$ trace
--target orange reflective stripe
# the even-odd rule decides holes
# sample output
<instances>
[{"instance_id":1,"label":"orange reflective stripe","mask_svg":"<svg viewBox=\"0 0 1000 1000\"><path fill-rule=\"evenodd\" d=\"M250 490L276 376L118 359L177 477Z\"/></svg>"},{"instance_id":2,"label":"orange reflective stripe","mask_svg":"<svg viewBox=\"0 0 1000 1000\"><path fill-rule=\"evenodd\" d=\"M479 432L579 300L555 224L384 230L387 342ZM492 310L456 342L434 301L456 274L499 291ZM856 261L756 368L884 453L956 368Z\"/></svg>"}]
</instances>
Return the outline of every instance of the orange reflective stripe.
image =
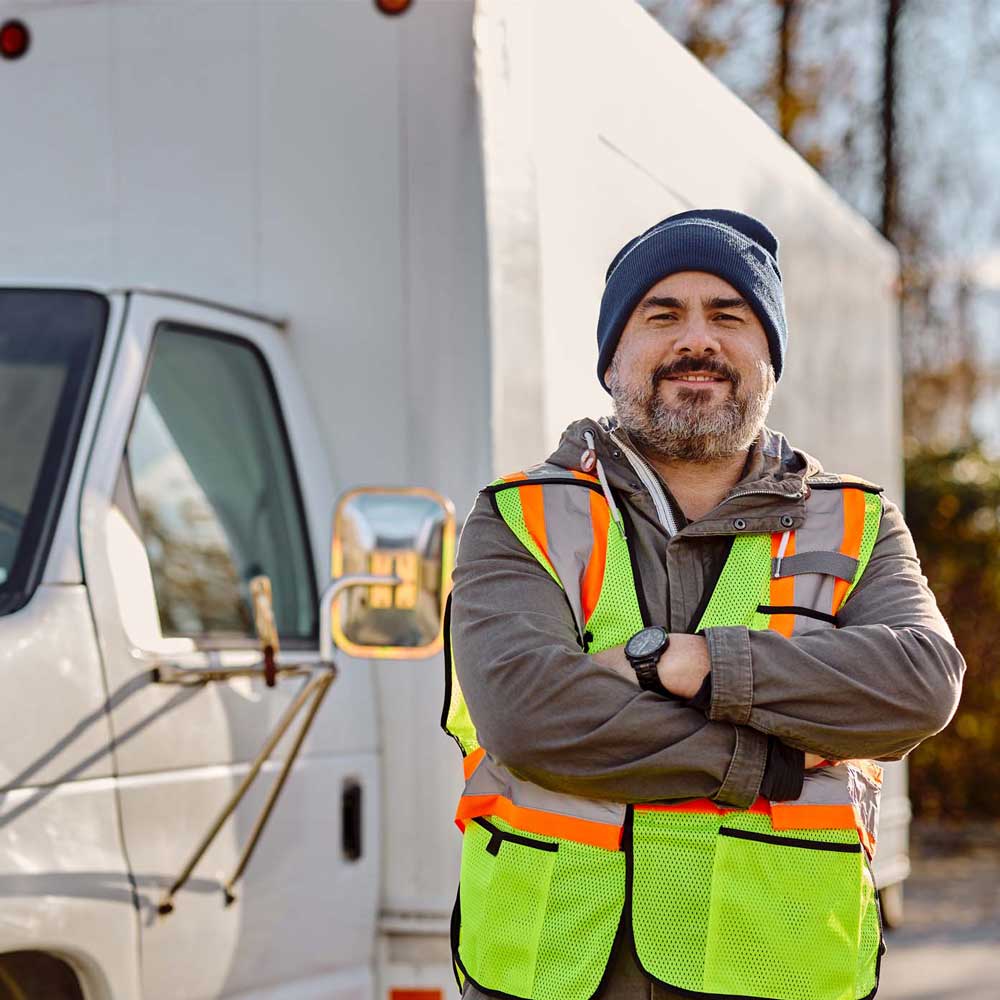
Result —
<instances>
[{"instance_id":1,"label":"orange reflective stripe","mask_svg":"<svg viewBox=\"0 0 1000 1000\"><path fill-rule=\"evenodd\" d=\"M749 809L744 810L733 807L720 806L711 800L705 798L676 803L653 803L638 805L634 807L636 811L665 811L685 813L696 813L718 815L723 815L735 812L748 812L769 815L772 807L771 802L759 795Z\"/></svg>"},{"instance_id":2,"label":"orange reflective stripe","mask_svg":"<svg viewBox=\"0 0 1000 1000\"><path fill-rule=\"evenodd\" d=\"M853 806L849 804L820 804L798 805L793 802L772 803L771 810L772 825L776 830L815 829L851 829L856 827L856 818Z\"/></svg>"},{"instance_id":3,"label":"orange reflective stripe","mask_svg":"<svg viewBox=\"0 0 1000 1000\"><path fill-rule=\"evenodd\" d=\"M466 822L477 817L496 816L522 831L563 839L611 850L620 850L622 830L621 826L577 818L519 806L506 797L496 794L462 796L454 821L464 833Z\"/></svg>"},{"instance_id":4,"label":"orange reflective stripe","mask_svg":"<svg viewBox=\"0 0 1000 1000\"><path fill-rule=\"evenodd\" d=\"M584 473L578 470L569 470L574 477L583 481L599 485L601 481L597 478Z\"/></svg>"},{"instance_id":5,"label":"orange reflective stripe","mask_svg":"<svg viewBox=\"0 0 1000 1000\"><path fill-rule=\"evenodd\" d=\"M610 509L605 499L594 491L590 491L590 510L593 533L593 543L590 556L581 581L581 605L583 624L587 623L597 605L603 585L606 565L608 531L610 522Z\"/></svg>"},{"instance_id":6,"label":"orange reflective stripe","mask_svg":"<svg viewBox=\"0 0 1000 1000\"><path fill-rule=\"evenodd\" d=\"M523 486L518 489L525 525L529 533L535 541L539 548L548 560L547 534L544 513L544 490L530 486Z\"/></svg>"},{"instance_id":7,"label":"orange reflective stripe","mask_svg":"<svg viewBox=\"0 0 1000 1000\"><path fill-rule=\"evenodd\" d=\"M466 780L472 775L485 755L485 748L479 747L464 757L462 761L464 776Z\"/></svg>"},{"instance_id":8,"label":"orange reflective stripe","mask_svg":"<svg viewBox=\"0 0 1000 1000\"><path fill-rule=\"evenodd\" d=\"M866 505L864 492L857 489L844 489L842 493L844 512L844 533L839 552L856 560L859 556L865 524ZM837 579L834 586L831 613L836 615L853 581Z\"/></svg>"},{"instance_id":9,"label":"orange reflective stripe","mask_svg":"<svg viewBox=\"0 0 1000 1000\"><path fill-rule=\"evenodd\" d=\"M795 577L784 577L770 580L769 604L773 606L795 606ZM792 635L795 622L795 615L783 614L775 614L770 616L768 628L788 637ZM777 532L772 534L771 555L773 559L777 557L783 533ZM795 554L796 540L796 531L791 531L784 554L785 558Z\"/></svg>"},{"instance_id":10,"label":"orange reflective stripe","mask_svg":"<svg viewBox=\"0 0 1000 1000\"><path fill-rule=\"evenodd\" d=\"M547 565L551 568L552 564L548 554L548 544L544 510L544 490L533 486L520 486L518 491L525 527L540 551ZM554 576L555 571L551 569Z\"/></svg>"}]
</instances>

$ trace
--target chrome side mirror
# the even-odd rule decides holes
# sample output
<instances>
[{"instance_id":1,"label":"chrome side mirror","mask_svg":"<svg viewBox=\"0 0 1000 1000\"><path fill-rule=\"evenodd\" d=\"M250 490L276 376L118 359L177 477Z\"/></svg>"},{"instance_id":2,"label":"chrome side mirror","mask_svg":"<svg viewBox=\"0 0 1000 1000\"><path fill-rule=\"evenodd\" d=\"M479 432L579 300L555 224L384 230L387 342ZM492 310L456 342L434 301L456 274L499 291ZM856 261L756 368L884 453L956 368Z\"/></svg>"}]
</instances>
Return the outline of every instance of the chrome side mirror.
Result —
<instances>
[{"instance_id":1,"label":"chrome side mirror","mask_svg":"<svg viewBox=\"0 0 1000 1000\"><path fill-rule=\"evenodd\" d=\"M448 499L428 489L374 487L349 490L339 500L335 510L331 550L331 583L323 595L320 612L322 659L331 661L334 646L349 655L366 658L417 659L431 656L443 648L443 617L454 557L455 533L454 507Z\"/></svg>"}]
</instances>

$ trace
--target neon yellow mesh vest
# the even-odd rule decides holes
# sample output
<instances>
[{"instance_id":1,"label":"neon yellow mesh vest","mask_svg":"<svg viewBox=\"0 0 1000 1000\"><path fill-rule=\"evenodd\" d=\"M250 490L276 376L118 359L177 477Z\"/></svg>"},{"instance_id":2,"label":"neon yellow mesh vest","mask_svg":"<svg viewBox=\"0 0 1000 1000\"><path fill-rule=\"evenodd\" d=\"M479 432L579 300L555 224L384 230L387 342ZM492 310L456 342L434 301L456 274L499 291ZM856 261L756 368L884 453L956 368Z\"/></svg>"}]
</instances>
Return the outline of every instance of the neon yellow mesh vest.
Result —
<instances>
[{"instance_id":1,"label":"neon yellow mesh vest","mask_svg":"<svg viewBox=\"0 0 1000 1000\"><path fill-rule=\"evenodd\" d=\"M442 725L462 751L466 784L455 819L464 834L460 885L452 925L453 958L460 984L469 979L490 994L534 1000L590 1000L598 990L617 936L630 931L639 963L651 979L693 995L778 1000L859 1000L875 994L882 936L868 854L874 847L880 770L870 762L852 762L809 771L800 799L783 804L759 799L747 810L729 809L708 800L631 806L555 793L513 776L480 745L449 654ZM880 489L857 480L822 475L809 480L805 523L794 532L737 536L697 628L740 624L790 635L835 624L836 612L865 572L881 518ZM487 488L502 519L564 592L573 611L582 648L592 653L621 644L644 625L630 551L596 478L552 466L542 466L501 479Z\"/></svg>"}]
</instances>

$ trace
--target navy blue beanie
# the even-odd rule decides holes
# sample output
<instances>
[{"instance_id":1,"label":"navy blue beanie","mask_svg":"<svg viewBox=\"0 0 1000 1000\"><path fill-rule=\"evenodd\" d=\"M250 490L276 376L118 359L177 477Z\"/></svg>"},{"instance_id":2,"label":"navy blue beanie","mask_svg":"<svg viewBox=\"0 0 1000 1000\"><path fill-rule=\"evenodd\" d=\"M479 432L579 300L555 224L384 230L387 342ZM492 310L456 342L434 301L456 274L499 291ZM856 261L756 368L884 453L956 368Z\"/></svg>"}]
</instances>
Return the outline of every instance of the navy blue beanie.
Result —
<instances>
[{"instance_id":1,"label":"navy blue beanie","mask_svg":"<svg viewBox=\"0 0 1000 1000\"><path fill-rule=\"evenodd\" d=\"M787 329L781 275L778 265L778 240L761 221L739 212L720 209L687 211L670 216L627 243L616 255L607 272L597 331L599 350L597 373L602 386L607 389L604 377L629 317L648 289L666 276L681 271L704 271L725 279L746 299L766 331L776 381L781 376L787 339Z\"/></svg>"}]
</instances>

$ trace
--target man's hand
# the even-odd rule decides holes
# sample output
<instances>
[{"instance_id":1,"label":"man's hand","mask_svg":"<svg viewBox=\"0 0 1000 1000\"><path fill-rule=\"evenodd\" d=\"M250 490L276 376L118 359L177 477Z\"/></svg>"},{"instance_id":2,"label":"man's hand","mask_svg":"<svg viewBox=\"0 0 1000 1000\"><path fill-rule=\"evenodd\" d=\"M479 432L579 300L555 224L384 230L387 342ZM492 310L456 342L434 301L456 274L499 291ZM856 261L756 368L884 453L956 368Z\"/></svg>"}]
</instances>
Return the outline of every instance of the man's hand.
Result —
<instances>
[{"instance_id":1,"label":"man's hand","mask_svg":"<svg viewBox=\"0 0 1000 1000\"><path fill-rule=\"evenodd\" d=\"M661 656L657 666L657 671L661 684L671 693L681 698L688 699L696 695L711 668L710 655L705 637L683 633L671 633L669 647Z\"/></svg>"}]
</instances>

